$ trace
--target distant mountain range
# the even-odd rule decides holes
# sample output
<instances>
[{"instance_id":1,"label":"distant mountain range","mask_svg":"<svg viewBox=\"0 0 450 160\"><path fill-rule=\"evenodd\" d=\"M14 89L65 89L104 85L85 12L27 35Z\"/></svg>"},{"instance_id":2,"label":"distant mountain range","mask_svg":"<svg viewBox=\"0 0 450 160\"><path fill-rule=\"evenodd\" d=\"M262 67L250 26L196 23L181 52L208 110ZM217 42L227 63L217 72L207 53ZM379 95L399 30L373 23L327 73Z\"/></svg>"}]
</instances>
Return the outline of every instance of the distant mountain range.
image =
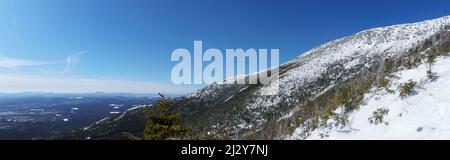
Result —
<instances>
[{"instance_id":1,"label":"distant mountain range","mask_svg":"<svg viewBox=\"0 0 450 160\"><path fill-rule=\"evenodd\" d=\"M8 93L0 92L0 98L9 97L14 97L33 96L114 96L133 97L158 97L160 96L156 93L149 94L141 93L118 93L120 92L114 93L101 92L83 93L62 93L42 92L24 92L12 93ZM168 93L167 96L172 97L180 97L184 95L182 94L172 94Z\"/></svg>"},{"instance_id":2,"label":"distant mountain range","mask_svg":"<svg viewBox=\"0 0 450 160\"><path fill-rule=\"evenodd\" d=\"M47 138L53 135L71 131L71 130L89 125L113 114L119 114L124 112L128 109L145 104L152 104L157 98L138 95L122 94L108 94L104 93L82 94L66 94L44 93L18 93L16 94L0 94L0 139L32 139Z\"/></svg>"}]
</instances>

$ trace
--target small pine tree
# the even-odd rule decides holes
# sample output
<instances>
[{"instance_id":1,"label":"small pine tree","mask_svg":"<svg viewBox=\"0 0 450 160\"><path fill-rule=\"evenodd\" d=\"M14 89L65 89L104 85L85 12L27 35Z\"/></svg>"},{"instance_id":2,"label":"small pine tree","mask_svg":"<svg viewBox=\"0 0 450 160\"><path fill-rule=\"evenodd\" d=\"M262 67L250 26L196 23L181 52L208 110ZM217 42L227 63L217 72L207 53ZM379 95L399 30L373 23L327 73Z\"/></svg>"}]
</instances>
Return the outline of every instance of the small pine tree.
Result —
<instances>
[{"instance_id":1,"label":"small pine tree","mask_svg":"<svg viewBox=\"0 0 450 160\"><path fill-rule=\"evenodd\" d=\"M340 91L339 100L340 98L340 103L342 104L346 104L351 102L352 100L352 96L351 87L349 86L342 86L339 91Z\"/></svg>"},{"instance_id":2,"label":"small pine tree","mask_svg":"<svg viewBox=\"0 0 450 160\"><path fill-rule=\"evenodd\" d=\"M408 82L404 83L403 82L400 86L400 95L398 95L402 98L405 98L410 95L414 93L415 93L415 88L417 84L417 82L410 80Z\"/></svg>"},{"instance_id":3,"label":"small pine tree","mask_svg":"<svg viewBox=\"0 0 450 160\"><path fill-rule=\"evenodd\" d=\"M438 78L437 73L436 73L432 71L432 67L436 61L437 56L437 52L436 49L432 49L431 54L430 52L427 56L427 61L426 59L427 65L426 63L427 69L427 77L430 81L434 81Z\"/></svg>"},{"instance_id":4,"label":"small pine tree","mask_svg":"<svg viewBox=\"0 0 450 160\"><path fill-rule=\"evenodd\" d=\"M416 55L415 57L414 55L414 62L413 62L415 66L416 66L422 63L422 57L420 55Z\"/></svg>"},{"instance_id":5,"label":"small pine tree","mask_svg":"<svg viewBox=\"0 0 450 160\"><path fill-rule=\"evenodd\" d=\"M368 118L370 124L372 124L376 125L380 124L384 122L384 116L388 115L388 114L390 110L386 108L378 108L377 110L373 112L371 117ZM385 122L386 125L389 123Z\"/></svg>"},{"instance_id":6,"label":"small pine tree","mask_svg":"<svg viewBox=\"0 0 450 160\"><path fill-rule=\"evenodd\" d=\"M435 63L437 56L437 50L433 48L431 51L432 52L427 55L427 60L425 61L429 64L433 65Z\"/></svg>"},{"instance_id":7,"label":"small pine tree","mask_svg":"<svg viewBox=\"0 0 450 160\"><path fill-rule=\"evenodd\" d=\"M379 88L384 88L388 89L388 88L390 84L390 80L388 78L384 77L382 77L379 83Z\"/></svg>"},{"instance_id":8,"label":"small pine tree","mask_svg":"<svg viewBox=\"0 0 450 160\"><path fill-rule=\"evenodd\" d=\"M384 63L386 71L389 72L394 72L396 69L396 61L391 58L387 58Z\"/></svg>"},{"instance_id":9,"label":"small pine tree","mask_svg":"<svg viewBox=\"0 0 450 160\"><path fill-rule=\"evenodd\" d=\"M342 104L339 99L339 96L335 93L334 93L327 99L329 100L328 103L328 107L331 108L336 108L340 106L341 104L342 106Z\"/></svg>"},{"instance_id":10,"label":"small pine tree","mask_svg":"<svg viewBox=\"0 0 450 160\"><path fill-rule=\"evenodd\" d=\"M432 66L429 66L427 72L427 76L428 80L433 81L437 80L439 77L436 72L432 72L431 67Z\"/></svg>"},{"instance_id":11,"label":"small pine tree","mask_svg":"<svg viewBox=\"0 0 450 160\"><path fill-rule=\"evenodd\" d=\"M405 68L408 69L412 69L414 67L414 63L410 60L408 60L404 65Z\"/></svg>"},{"instance_id":12,"label":"small pine tree","mask_svg":"<svg viewBox=\"0 0 450 160\"><path fill-rule=\"evenodd\" d=\"M145 113L146 115L147 123L145 127L144 134L144 139L149 140L158 140L175 139L179 139L185 137L189 133L189 129L187 127L180 125L180 115L177 113L173 113L168 110L174 103L169 99L164 97L164 95L160 94L161 98L154 106L154 111L152 111L148 108Z\"/></svg>"}]
</instances>

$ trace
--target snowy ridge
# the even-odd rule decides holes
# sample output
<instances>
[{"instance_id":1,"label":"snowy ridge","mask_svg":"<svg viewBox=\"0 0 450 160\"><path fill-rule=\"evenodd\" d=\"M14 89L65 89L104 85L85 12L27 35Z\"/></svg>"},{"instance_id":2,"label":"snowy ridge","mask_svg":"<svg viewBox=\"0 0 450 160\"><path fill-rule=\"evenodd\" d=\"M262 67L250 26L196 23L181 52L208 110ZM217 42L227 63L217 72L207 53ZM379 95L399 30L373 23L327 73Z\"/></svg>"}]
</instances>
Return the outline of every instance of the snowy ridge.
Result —
<instances>
[{"instance_id":1,"label":"snowy ridge","mask_svg":"<svg viewBox=\"0 0 450 160\"><path fill-rule=\"evenodd\" d=\"M287 72L280 80L280 84L287 84L280 88L285 89L281 92L290 94L290 90L295 87L288 82L311 79L323 72L327 65L337 61L353 59L355 57L369 58L379 54L390 53L384 56L396 56L398 53L403 52L426 39L450 24L450 17L446 17L417 23L389 26L390 27L376 28L360 32L354 35L330 42L313 49L300 56L295 60L288 62L287 64L302 62L305 62L300 66L295 68ZM361 58L357 58L349 62L347 62L345 68L350 68L360 63ZM304 60L305 56L309 59Z\"/></svg>"},{"instance_id":2,"label":"snowy ridge","mask_svg":"<svg viewBox=\"0 0 450 160\"><path fill-rule=\"evenodd\" d=\"M401 56L400 53L405 53L408 49L412 48L443 29L450 24L450 17L443 17L437 19L414 23L377 28L368 30L324 44L301 55L294 60L286 63L281 66L295 66L280 75L279 81L264 86L258 91L253 93L253 97L255 97L255 101L246 105L247 109L252 113L257 125L262 125L267 119L261 112L281 111L278 107L279 103L298 104L299 100L295 94L309 84L315 82L318 77L327 70L329 65L343 64L346 70L354 69L359 65L367 66L368 61L376 57L392 57ZM280 84L280 90L279 94L269 97L263 95L274 90L277 84ZM326 92L333 84L329 86L325 86L325 89L316 91L310 94L318 96L322 93ZM292 108L291 110L283 113L286 119L299 108ZM252 125L250 124L243 124L240 126Z\"/></svg>"},{"instance_id":3,"label":"snowy ridge","mask_svg":"<svg viewBox=\"0 0 450 160\"><path fill-rule=\"evenodd\" d=\"M299 82L313 79L325 70L327 65L338 61L352 59L352 61L346 63L346 68L350 68L360 63L360 58L369 58L386 52L391 54L384 56L396 56L397 53L402 52L410 48L428 38L445 27L450 25L450 16L429 20L417 23L413 23L376 28L363 31L353 35L329 42L302 54L295 59L284 64L282 66L300 64L301 65L280 76L280 84L285 84L281 86L283 94L289 95L291 90L296 87L291 85L292 81ZM187 98L194 97L200 98L205 95L214 94L214 91L223 89L223 84L232 81L236 81L245 77L240 76L235 79L228 78L222 82L217 82L212 84L205 88L196 91L186 96ZM261 90L268 90L276 86L267 85Z\"/></svg>"},{"instance_id":4,"label":"snowy ridge","mask_svg":"<svg viewBox=\"0 0 450 160\"><path fill-rule=\"evenodd\" d=\"M136 106L135 106L131 108L128 109L119 116L118 117L113 120L116 121L117 121L121 119L131 111L137 110L138 109L153 106L151 105L138 105Z\"/></svg>"}]
</instances>

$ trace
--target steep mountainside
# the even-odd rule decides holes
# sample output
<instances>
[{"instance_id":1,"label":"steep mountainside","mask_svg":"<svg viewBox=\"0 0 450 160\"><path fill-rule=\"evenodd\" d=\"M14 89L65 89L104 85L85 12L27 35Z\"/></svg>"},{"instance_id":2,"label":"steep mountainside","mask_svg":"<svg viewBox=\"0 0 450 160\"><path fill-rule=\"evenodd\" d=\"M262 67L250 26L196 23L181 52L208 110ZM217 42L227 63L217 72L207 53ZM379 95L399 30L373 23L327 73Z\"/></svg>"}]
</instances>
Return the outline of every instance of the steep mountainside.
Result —
<instances>
[{"instance_id":1,"label":"steep mountainside","mask_svg":"<svg viewBox=\"0 0 450 160\"><path fill-rule=\"evenodd\" d=\"M212 84L189 95L177 99L173 111L181 113L183 122L192 126L195 134L238 139L303 139L315 134L326 125L329 120L334 120L337 125L348 126L348 116L357 111L366 100L366 94L377 88L382 88L386 82L395 73L406 68L415 67L423 63L428 55L433 54L440 56L449 51L450 41L450 17L441 18L417 23L398 25L367 30L347 37L324 44L305 53L295 59L280 66L280 74L279 78L280 90L278 94L267 96L262 93L272 92L275 83L267 85L235 85L219 83ZM109 135L97 136L99 139L111 137L115 134L123 134L110 131L117 122L109 120L98 124L106 127L91 127L96 129L86 129L82 131L74 131L78 135L96 137L100 130L108 130ZM142 124L141 112L135 111L122 115L126 120L134 119L133 123Z\"/></svg>"},{"instance_id":2,"label":"steep mountainside","mask_svg":"<svg viewBox=\"0 0 450 160\"><path fill-rule=\"evenodd\" d=\"M404 98L399 97L398 92L390 92L385 89L373 91L365 95L365 103L361 104L360 109L350 114L348 118L349 123L345 126L336 126L333 119L327 120L326 125L314 131L307 139L450 139L450 93L447 88L450 87L450 58L445 56L438 59L432 69L439 77L434 81L429 81L427 75L428 66L425 63L415 68L403 70L395 74L388 89L392 91L397 90L397 86L407 82L411 80L419 83L413 94ZM378 124L369 122L379 110L383 110L387 111L385 115L381 116ZM301 137L296 137L296 131L290 139L303 138ZM339 113L341 111L337 110L335 112Z\"/></svg>"}]
</instances>

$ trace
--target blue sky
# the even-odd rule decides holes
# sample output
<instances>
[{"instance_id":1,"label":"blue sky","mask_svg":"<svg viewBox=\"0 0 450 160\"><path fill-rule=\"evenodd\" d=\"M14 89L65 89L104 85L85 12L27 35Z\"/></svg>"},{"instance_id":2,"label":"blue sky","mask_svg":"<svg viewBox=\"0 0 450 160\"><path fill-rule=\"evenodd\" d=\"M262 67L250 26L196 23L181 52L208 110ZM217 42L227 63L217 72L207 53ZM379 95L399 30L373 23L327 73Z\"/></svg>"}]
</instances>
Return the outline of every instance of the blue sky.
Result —
<instances>
[{"instance_id":1,"label":"blue sky","mask_svg":"<svg viewBox=\"0 0 450 160\"><path fill-rule=\"evenodd\" d=\"M414 22L443 16L445 8L450 6L450 1L444 0L429 1L423 0L363 0L341 0L337 1L327 0L302 1L292 0L122 0L0 0L0 92L40 91L45 92L91 92L95 91L112 92L147 92L186 93L199 86L175 86L171 84L170 71L176 63L170 61L171 52L178 48L193 49L193 40L203 40L203 48L276 48L280 49L280 61L285 62L318 45L365 29L403 23Z\"/></svg>"}]
</instances>

